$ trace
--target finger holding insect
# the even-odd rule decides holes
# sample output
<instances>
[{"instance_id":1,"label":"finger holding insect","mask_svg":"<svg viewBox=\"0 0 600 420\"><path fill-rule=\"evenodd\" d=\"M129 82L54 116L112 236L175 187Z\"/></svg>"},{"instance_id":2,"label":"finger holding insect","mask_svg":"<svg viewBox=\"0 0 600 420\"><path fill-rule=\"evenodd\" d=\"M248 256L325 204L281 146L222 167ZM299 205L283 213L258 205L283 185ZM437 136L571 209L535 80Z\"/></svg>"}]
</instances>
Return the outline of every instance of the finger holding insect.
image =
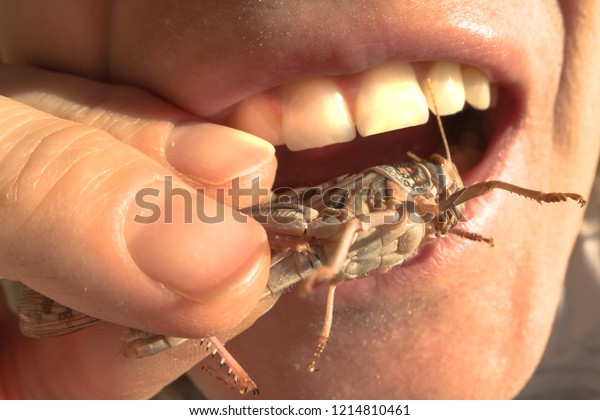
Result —
<instances>
[{"instance_id":1,"label":"finger holding insect","mask_svg":"<svg viewBox=\"0 0 600 420\"><path fill-rule=\"evenodd\" d=\"M229 331L250 313L264 291L269 269L269 253L266 235L258 223L241 221L238 214L207 197L203 197L204 209L211 214L223 213L223 223L205 223L194 216L189 224L186 203L173 201L171 223L162 219L149 223L139 222L140 209L136 205L137 193L144 191L157 200L155 209L164 215L167 205L152 194L164 197L169 187L163 183L166 175L173 180L172 188L195 197L196 192L155 161L104 132L91 127L54 117L3 97L0 104L3 119L0 125L1 157L5 163L0 174L0 180L6 199L0 209L1 218L13 221L0 227L0 239L6 245L0 252L0 276L20 281L37 291L77 311L118 324L174 336L201 336Z\"/></svg>"},{"instance_id":2,"label":"finger holding insect","mask_svg":"<svg viewBox=\"0 0 600 420\"><path fill-rule=\"evenodd\" d=\"M132 88L110 86L70 76L22 66L5 66L0 71L0 78L3 82L3 93L37 108L57 116L93 126L108 132L124 143L132 145L165 166L173 168L190 185L202 187L206 196L215 197L222 202L242 207L254 199L247 194L239 197L219 193L231 186L230 178L237 176L239 188L256 187L252 180L258 179L258 188L266 191L270 188L276 164L271 146L252 136L228 128L202 122L185 112L161 101L148 93ZM32 336L38 337L44 334L65 333L73 329L65 327L65 319L33 325L20 323L33 332ZM78 323L71 317L69 324L85 325L85 319L97 322L97 319L83 315L83 319ZM238 322L235 318L236 311L227 308L225 314L231 314L234 323ZM272 305L277 295L273 296L265 301ZM253 308L253 314L261 312ZM232 305L236 308L244 308L239 305ZM49 325L53 326L52 331L48 331ZM217 167L211 162L218 162Z\"/></svg>"}]
</instances>

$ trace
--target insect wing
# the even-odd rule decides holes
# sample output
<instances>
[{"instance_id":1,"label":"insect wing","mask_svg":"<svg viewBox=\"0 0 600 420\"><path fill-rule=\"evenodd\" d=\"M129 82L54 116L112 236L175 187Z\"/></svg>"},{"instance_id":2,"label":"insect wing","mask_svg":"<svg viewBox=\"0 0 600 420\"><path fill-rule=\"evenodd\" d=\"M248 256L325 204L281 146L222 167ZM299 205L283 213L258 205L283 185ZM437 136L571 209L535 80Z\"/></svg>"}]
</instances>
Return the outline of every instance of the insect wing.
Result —
<instances>
[{"instance_id":1,"label":"insect wing","mask_svg":"<svg viewBox=\"0 0 600 420\"><path fill-rule=\"evenodd\" d=\"M58 303L53 300L22 285L18 306L18 313L21 331L23 335L36 338L45 338L63 335L78 331L89 326L99 323L101 320L89 316L73 310Z\"/></svg>"}]
</instances>

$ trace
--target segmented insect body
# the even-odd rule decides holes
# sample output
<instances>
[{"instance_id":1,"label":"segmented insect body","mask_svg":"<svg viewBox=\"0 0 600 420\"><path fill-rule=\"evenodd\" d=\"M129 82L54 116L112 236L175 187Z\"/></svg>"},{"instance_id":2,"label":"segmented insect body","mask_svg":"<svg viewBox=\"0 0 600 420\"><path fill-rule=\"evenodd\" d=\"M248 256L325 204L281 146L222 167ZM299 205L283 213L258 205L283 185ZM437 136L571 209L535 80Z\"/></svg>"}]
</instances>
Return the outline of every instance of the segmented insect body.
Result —
<instances>
[{"instance_id":1,"label":"segmented insect body","mask_svg":"<svg viewBox=\"0 0 600 420\"><path fill-rule=\"evenodd\" d=\"M274 196L271 202L246 210L248 214L260 222L268 232L275 264L272 269L272 276L277 270L291 272L298 277L296 281L309 278L314 270L340 258L342 263L337 266L335 276L347 279L354 279L386 270L412 256L422 244L428 227L421 216L406 210L405 204L416 197L415 191L434 196L435 186L426 167L421 162L391 166L386 165L370 168L357 175L346 175L312 188L296 189ZM356 237L349 238L353 230ZM282 270L278 265L285 265L286 269Z\"/></svg>"},{"instance_id":2,"label":"segmented insect body","mask_svg":"<svg viewBox=\"0 0 600 420\"><path fill-rule=\"evenodd\" d=\"M316 371L316 363L328 340L332 321L335 288L342 282L384 272L416 255L421 247L430 240L450 234L455 234L466 239L485 242L493 246L493 240L459 228L465 202L488 193L494 189L502 189L540 202L557 202L571 199L583 206L586 202L580 195L573 193L547 193L526 189L500 181L488 181L465 187L451 157L439 115L436 109L436 115L447 157L435 154L426 160L411 154L412 162L372 167L359 173L341 176L315 187L291 189L275 194L269 202L242 211L259 221L267 231L272 251L270 276L263 298L279 294L293 284L300 282L299 290L302 295L310 294L316 282L329 282L325 318L316 349L308 365L310 371ZM72 332L100 321L69 309L26 288L21 297L20 311L21 329L27 335L37 337L57 335ZM125 353L140 357L149 356L179 345L188 339L161 336L133 330L125 343ZM240 392L257 392L256 385L215 336L201 342L221 357L221 364L229 365L228 376Z\"/></svg>"}]
</instances>

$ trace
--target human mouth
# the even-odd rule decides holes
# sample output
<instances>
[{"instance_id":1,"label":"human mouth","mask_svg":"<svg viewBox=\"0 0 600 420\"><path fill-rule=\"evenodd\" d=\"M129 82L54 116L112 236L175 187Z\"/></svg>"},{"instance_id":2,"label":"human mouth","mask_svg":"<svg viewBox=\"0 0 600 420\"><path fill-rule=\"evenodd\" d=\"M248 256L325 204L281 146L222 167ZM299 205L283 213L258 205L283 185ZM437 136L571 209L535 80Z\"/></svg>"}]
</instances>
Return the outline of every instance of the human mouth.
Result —
<instances>
[{"instance_id":1,"label":"human mouth","mask_svg":"<svg viewBox=\"0 0 600 420\"><path fill-rule=\"evenodd\" d=\"M358 173L372 166L384 164L397 164L408 159L403 152L410 151L426 158L430 153L444 150L436 123L429 117L435 112L442 116L452 116L448 126L455 139L452 149L461 172L466 172L480 163L497 127L501 127L513 114L515 108L507 105L513 101L507 89L500 91L500 85L489 77L485 71L469 65L445 61L407 63L399 61L383 64L360 73L334 77L312 76L249 97L233 109L228 121L233 127L267 139L279 148L277 154L280 167L275 187L310 186L347 173ZM416 255L407 255L407 261Z\"/></svg>"}]
</instances>

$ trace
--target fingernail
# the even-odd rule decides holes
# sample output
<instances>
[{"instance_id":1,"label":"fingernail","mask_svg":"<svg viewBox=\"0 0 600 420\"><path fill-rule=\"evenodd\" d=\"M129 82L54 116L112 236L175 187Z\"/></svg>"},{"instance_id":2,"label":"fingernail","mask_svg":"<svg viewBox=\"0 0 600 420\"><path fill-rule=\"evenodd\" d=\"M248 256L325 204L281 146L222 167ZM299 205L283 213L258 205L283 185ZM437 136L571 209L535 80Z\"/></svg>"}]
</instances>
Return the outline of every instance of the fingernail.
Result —
<instances>
[{"instance_id":1,"label":"fingernail","mask_svg":"<svg viewBox=\"0 0 600 420\"><path fill-rule=\"evenodd\" d=\"M166 158L175 170L196 181L206 185L222 185L236 178L255 172L260 172L261 168L271 165L275 154L274 147L263 139L235 129L211 123L190 123L175 127L170 134L166 149Z\"/></svg>"},{"instance_id":2,"label":"fingernail","mask_svg":"<svg viewBox=\"0 0 600 420\"><path fill-rule=\"evenodd\" d=\"M261 291L264 285L255 285L257 266L268 251L268 244L265 232L258 223L207 197L194 195L201 193L186 187L181 185L171 187L162 185L145 189L139 193L129 213L125 228L126 244L132 259L146 275L175 293L197 301L210 301L223 292L243 293L247 289L257 288ZM215 217L212 221L206 217Z\"/></svg>"}]
</instances>

